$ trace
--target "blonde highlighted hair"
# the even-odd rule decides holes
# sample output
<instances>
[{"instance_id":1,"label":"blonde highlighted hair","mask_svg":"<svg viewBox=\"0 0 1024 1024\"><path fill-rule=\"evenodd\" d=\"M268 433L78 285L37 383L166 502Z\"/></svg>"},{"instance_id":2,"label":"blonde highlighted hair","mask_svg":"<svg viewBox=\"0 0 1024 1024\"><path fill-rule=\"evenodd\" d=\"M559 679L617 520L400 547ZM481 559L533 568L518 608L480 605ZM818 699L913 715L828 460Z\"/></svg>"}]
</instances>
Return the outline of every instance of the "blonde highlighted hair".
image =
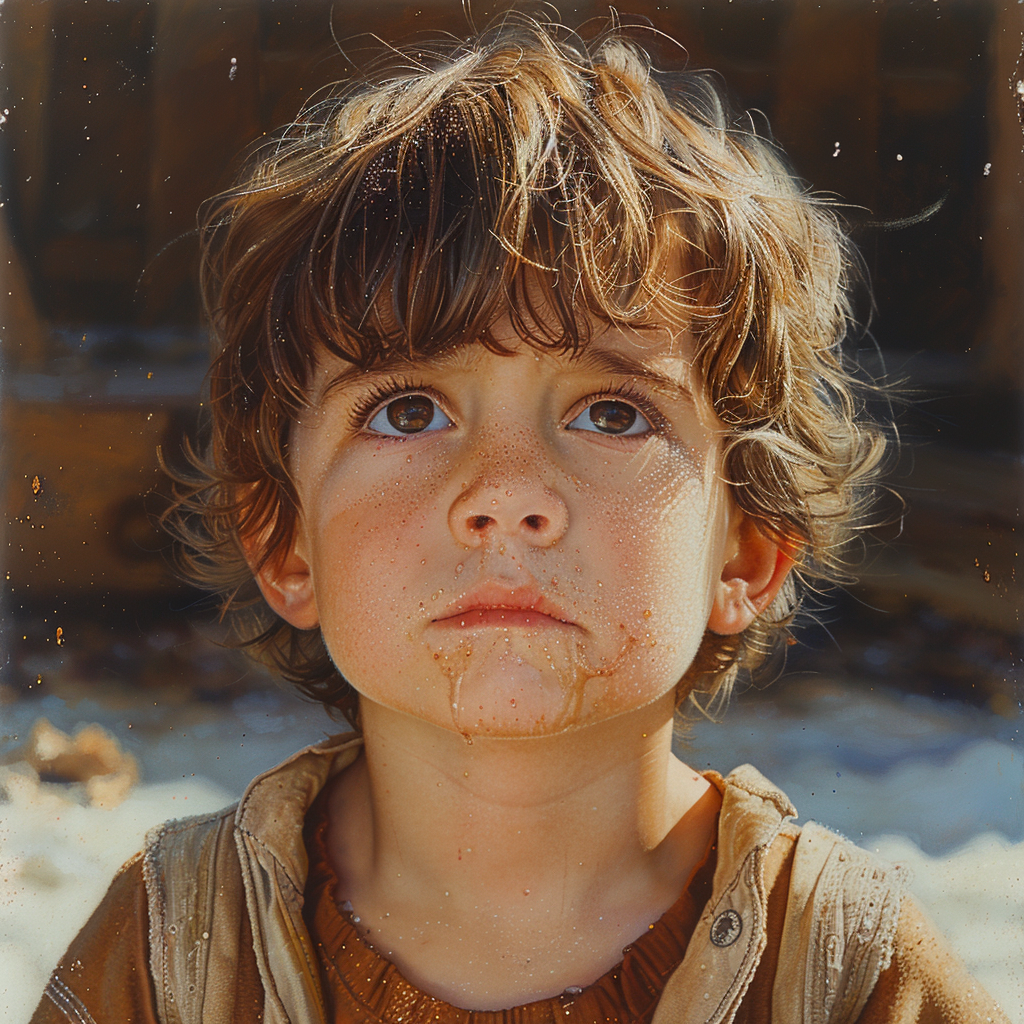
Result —
<instances>
[{"instance_id":1,"label":"blonde highlighted hair","mask_svg":"<svg viewBox=\"0 0 1024 1024\"><path fill-rule=\"evenodd\" d=\"M305 693L356 720L356 696L331 662L318 630L298 631L269 611L254 582L254 571L280 557L293 537L299 505L288 465L288 431L308 402L314 364L326 352L362 367L429 356L471 340L501 353L490 327L506 314L523 340L539 348L571 352L587 344L593 320L636 329L686 327L694 334L698 375L728 433L724 463L735 501L768 534L797 551L796 579L740 637L707 636L678 693L725 696L742 665L753 669L787 630L804 585L842 578L849 531L857 526L884 448L883 432L866 418L839 346L852 320L847 298L853 254L832 207L801 188L770 141L730 119L717 88L702 72L656 70L634 32L612 24L588 41L560 24L510 14L470 39L392 51L365 74L310 105L256 157L234 188L207 204L202 221L204 297L218 352L211 368L210 437L201 453L192 449L165 524L181 540L182 565L189 578L217 593L239 644L270 661Z\"/></svg>"}]
</instances>

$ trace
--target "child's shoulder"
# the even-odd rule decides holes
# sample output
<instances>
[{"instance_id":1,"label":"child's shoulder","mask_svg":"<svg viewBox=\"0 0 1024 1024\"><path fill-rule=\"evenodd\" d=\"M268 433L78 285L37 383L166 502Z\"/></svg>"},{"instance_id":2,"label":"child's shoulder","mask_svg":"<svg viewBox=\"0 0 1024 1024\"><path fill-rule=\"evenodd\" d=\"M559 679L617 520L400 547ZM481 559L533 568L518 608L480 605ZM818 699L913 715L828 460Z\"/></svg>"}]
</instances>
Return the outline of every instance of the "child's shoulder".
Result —
<instances>
[{"instance_id":1,"label":"child's shoulder","mask_svg":"<svg viewBox=\"0 0 1024 1024\"><path fill-rule=\"evenodd\" d=\"M718 834L718 862L715 881L715 895L724 900L735 890L747 889L767 915L767 899L773 890L787 893L782 927L792 932L785 940L797 942L797 935L816 934L830 943L832 960L841 953L837 943L856 941L857 945L884 943L893 932L909 878L908 871L857 846L846 837L814 821L796 825L797 810L786 795L751 765L742 765L724 778L710 774L707 778L719 787L723 795ZM767 921L777 930L780 921ZM815 923L808 934L808 922Z\"/></svg>"},{"instance_id":2,"label":"child's shoulder","mask_svg":"<svg viewBox=\"0 0 1024 1024\"><path fill-rule=\"evenodd\" d=\"M860 848L841 835L814 822L795 824L796 810L783 792L749 764L723 777L713 772L704 774L722 793L714 889L680 964L665 986L654 1021L688 1024L709 1019L762 1020L759 1009L770 1005L772 1021L833 1023L864 1020L901 1024L926 1018L951 1024L988 1020L1008 1024L1006 1017L968 971L906 891L910 872ZM706 1015L707 1005L718 1006L718 1015Z\"/></svg>"},{"instance_id":3,"label":"child's shoulder","mask_svg":"<svg viewBox=\"0 0 1024 1024\"><path fill-rule=\"evenodd\" d=\"M892 957L907 878L905 870L885 862L817 823L795 824L796 808L781 790L750 765L742 765L724 778L712 772L706 776L722 793L714 889L677 976L676 985L689 987L688 963L706 965L711 986L722 990L708 993L728 1002L731 994L748 988L788 1011L781 1019L804 1020L805 1003L840 1008L850 1015L837 1018L855 1020ZM666 987L666 997L672 999L673 984Z\"/></svg>"}]
</instances>

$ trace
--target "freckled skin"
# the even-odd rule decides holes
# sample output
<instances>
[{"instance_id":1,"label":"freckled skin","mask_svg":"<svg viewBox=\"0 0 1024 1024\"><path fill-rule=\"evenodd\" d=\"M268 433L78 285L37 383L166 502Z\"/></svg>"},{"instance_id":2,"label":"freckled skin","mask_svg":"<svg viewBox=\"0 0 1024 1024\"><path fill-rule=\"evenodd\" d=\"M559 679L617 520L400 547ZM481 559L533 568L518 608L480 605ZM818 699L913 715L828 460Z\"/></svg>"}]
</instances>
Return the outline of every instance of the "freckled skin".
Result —
<instances>
[{"instance_id":1,"label":"freckled skin","mask_svg":"<svg viewBox=\"0 0 1024 1024\"><path fill-rule=\"evenodd\" d=\"M567 357L540 356L521 343L512 357L472 348L456 367L416 366L416 385L435 389L451 426L398 438L354 430L350 420L358 388L333 392L300 426L293 441L303 517L300 545L310 564L321 628L335 664L365 697L469 736L545 735L620 714L670 691L688 667L703 634L722 556L729 509L718 474L720 433L706 409L650 395L664 419L645 435L622 437L566 426L609 385L607 375L574 366ZM438 630L433 620L457 597L485 578L515 587L532 584L560 603L571 624ZM609 330L596 344L653 358L659 367L685 381L689 366L667 337L643 338ZM547 520L547 529L530 529L530 516ZM322 366L325 376L342 367Z\"/></svg>"}]
</instances>

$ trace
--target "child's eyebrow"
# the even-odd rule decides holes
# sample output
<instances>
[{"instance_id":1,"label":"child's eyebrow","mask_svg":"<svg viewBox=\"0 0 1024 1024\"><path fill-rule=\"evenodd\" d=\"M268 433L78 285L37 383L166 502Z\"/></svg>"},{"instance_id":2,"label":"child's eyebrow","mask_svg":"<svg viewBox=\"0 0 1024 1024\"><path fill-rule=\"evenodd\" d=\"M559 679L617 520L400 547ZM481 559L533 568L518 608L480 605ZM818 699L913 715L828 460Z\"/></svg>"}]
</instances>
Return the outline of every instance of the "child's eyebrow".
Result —
<instances>
[{"instance_id":1,"label":"child's eyebrow","mask_svg":"<svg viewBox=\"0 0 1024 1024\"><path fill-rule=\"evenodd\" d=\"M676 378L652 366L639 357L593 344L583 349L572 357L572 365L577 368L615 376L642 380L672 400L693 403L695 399L692 389ZM370 368L351 365L330 377L316 398L320 403L332 392L354 383L371 381L399 370L410 370L427 361L433 369L456 368L471 358L473 345L461 345L423 361L410 360L402 355L387 359Z\"/></svg>"},{"instance_id":2,"label":"child's eyebrow","mask_svg":"<svg viewBox=\"0 0 1024 1024\"><path fill-rule=\"evenodd\" d=\"M641 379L673 400L692 403L696 400L693 391L683 382L651 365L640 358L623 352L592 345L579 352L573 359L573 363L583 369L590 369L616 376Z\"/></svg>"},{"instance_id":3,"label":"child's eyebrow","mask_svg":"<svg viewBox=\"0 0 1024 1024\"><path fill-rule=\"evenodd\" d=\"M423 360L410 360L407 356L399 355L382 359L370 368L352 364L329 377L316 394L316 403L323 402L334 390L342 390L353 383L370 382L398 371L413 371L426 365L438 369L454 368L464 361L472 345L461 345Z\"/></svg>"}]
</instances>

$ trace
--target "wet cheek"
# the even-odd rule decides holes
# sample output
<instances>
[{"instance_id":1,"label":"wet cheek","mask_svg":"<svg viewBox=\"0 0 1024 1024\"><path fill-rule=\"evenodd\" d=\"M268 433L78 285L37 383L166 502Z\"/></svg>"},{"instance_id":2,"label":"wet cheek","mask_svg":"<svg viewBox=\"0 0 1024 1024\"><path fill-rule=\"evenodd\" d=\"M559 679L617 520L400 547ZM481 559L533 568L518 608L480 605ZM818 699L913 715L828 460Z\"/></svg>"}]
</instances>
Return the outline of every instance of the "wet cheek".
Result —
<instances>
[{"instance_id":1,"label":"wet cheek","mask_svg":"<svg viewBox=\"0 0 1024 1024\"><path fill-rule=\"evenodd\" d=\"M593 591L579 599L592 601L594 613L604 618L617 615L621 637L634 645L631 657L635 670L622 674L623 679L667 677L685 670L704 632L709 612L711 552L716 543L716 521L699 464L692 461L651 464L627 491L609 491L604 503L595 503L588 524L589 541L583 552L594 576Z\"/></svg>"},{"instance_id":2,"label":"wet cheek","mask_svg":"<svg viewBox=\"0 0 1024 1024\"><path fill-rule=\"evenodd\" d=\"M394 662L396 646L405 644L410 628L425 612L420 599L429 585L425 583L427 555L437 546L437 495L430 476L410 470L387 477L375 476L372 484L357 489L350 480L326 490L319 504L321 511L314 525L313 569L318 611L326 643L339 669L356 684L370 667Z\"/></svg>"}]
</instances>

